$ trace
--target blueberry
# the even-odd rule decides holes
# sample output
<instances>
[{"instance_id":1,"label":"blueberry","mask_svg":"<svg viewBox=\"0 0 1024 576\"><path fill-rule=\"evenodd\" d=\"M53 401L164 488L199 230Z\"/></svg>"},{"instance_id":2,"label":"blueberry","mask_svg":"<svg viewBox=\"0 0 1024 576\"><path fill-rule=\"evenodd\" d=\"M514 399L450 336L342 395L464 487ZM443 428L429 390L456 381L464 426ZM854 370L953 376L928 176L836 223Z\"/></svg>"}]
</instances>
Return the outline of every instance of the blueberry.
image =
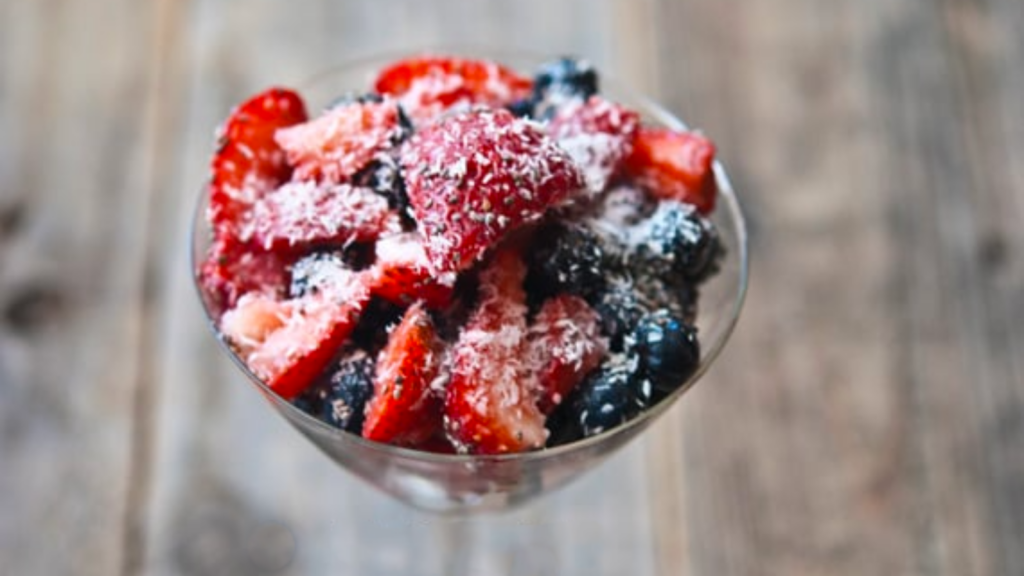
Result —
<instances>
[{"instance_id":1,"label":"blueberry","mask_svg":"<svg viewBox=\"0 0 1024 576\"><path fill-rule=\"evenodd\" d=\"M295 404L318 419L338 428L359 434L363 427L365 405L373 393L373 380L375 364L372 358L363 351L358 350L343 357L328 375L307 390L295 400Z\"/></svg>"},{"instance_id":2,"label":"blueberry","mask_svg":"<svg viewBox=\"0 0 1024 576\"><path fill-rule=\"evenodd\" d=\"M659 310L642 318L634 331L633 337L635 349L643 375L649 379L653 389L652 394L656 400L669 394L684 383L697 369L700 359L700 349L696 328L688 324L681 318L666 310Z\"/></svg>"},{"instance_id":3,"label":"blueberry","mask_svg":"<svg viewBox=\"0 0 1024 576\"><path fill-rule=\"evenodd\" d=\"M534 294L548 296L560 293L571 293L587 298L602 291L605 280L605 254L597 235L582 225L572 224L553 224L539 233L528 258L530 270L527 280L527 290Z\"/></svg>"},{"instance_id":4,"label":"blueberry","mask_svg":"<svg viewBox=\"0 0 1024 576\"><path fill-rule=\"evenodd\" d=\"M631 419L649 405L649 387L639 371L637 356L617 354L611 356L601 367L587 376L567 402L571 402L571 410L583 436L591 436L613 428Z\"/></svg>"},{"instance_id":5,"label":"blueberry","mask_svg":"<svg viewBox=\"0 0 1024 576\"><path fill-rule=\"evenodd\" d=\"M631 255L631 266L637 275L654 275L671 282L680 281L699 283L715 273L723 250L716 230L712 223L700 215L692 206L673 201L664 201L651 217L631 230L632 242L637 247L635 253Z\"/></svg>"},{"instance_id":6,"label":"blueberry","mask_svg":"<svg viewBox=\"0 0 1024 576\"><path fill-rule=\"evenodd\" d=\"M506 107L514 116L522 118L531 118L533 114L535 102L531 99L521 99L513 102Z\"/></svg>"},{"instance_id":7,"label":"blueberry","mask_svg":"<svg viewBox=\"0 0 1024 576\"><path fill-rule=\"evenodd\" d=\"M568 57L564 57L542 64L534 78L534 98L539 102L547 99L554 94L565 96L574 96L586 99L598 92L598 78L596 70L590 63L584 60Z\"/></svg>"},{"instance_id":8,"label":"blueberry","mask_svg":"<svg viewBox=\"0 0 1024 576\"><path fill-rule=\"evenodd\" d=\"M410 230L416 226L413 218L405 186L405 181L398 163L389 155L379 155L352 177L355 185L369 188L386 199L390 208L399 212L402 219L403 227Z\"/></svg>"}]
</instances>

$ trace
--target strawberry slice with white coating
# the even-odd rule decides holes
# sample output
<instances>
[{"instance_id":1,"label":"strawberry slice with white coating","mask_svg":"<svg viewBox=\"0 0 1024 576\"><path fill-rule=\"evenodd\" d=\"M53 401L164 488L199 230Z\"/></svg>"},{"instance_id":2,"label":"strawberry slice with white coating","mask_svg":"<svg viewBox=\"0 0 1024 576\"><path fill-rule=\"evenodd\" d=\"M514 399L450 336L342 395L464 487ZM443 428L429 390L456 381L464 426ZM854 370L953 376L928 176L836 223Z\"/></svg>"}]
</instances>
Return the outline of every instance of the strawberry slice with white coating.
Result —
<instances>
[{"instance_id":1,"label":"strawberry slice with white coating","mask_svg":"<svg viewBox=\"0 0 1024 576\"><path fill-rule=\"evenodd\" d=\"M325 244L347 245L354 242L374 240L384 234L399 231L401 226L398 214L390 209L386 199L367 188L341 184L321 184L308 180L288 182L255 203L250 216L242 229L242 240L253 242L264 250L285 253L303 251Z\"/></svg>"},{"instance_id":2,"label":"strawberry slice with white coating","mask_svg":"<svg viewBox=\"0 0 1024 576\"><path fill-rule=\"evenodd\" d=\"M545 301L529 328L528 360L538 381L537 395L540 410L548 415L573 389L583 381L587 374L599 366L608 350L608 342L600 333L600 316L586 301L576 295L562 294Z\"/></svg>"},{"instance_id":3,"label":"strawberry slice with white coating","mask_svg":"<svg viewBox=\"0 0 1024 576\"><path fill-rule=\"evenodd\" d=\"M510 250L498 251L488 268L481 273L481 302L466 324L452 350L452 367L445 400L445 427L449 438L459 451L478 454L495 454L526 451L543 447L548 434L544 426L545 417L538 408L534 399L535 379L524 359L527 349L527 335L525 293L522 286L526 268L518 254Z\"/></svg>"},{"instance_id":4,"label":"strawberry slice with white coating","mask_svg":"<svg viewBox=\"0 0 1024 576\"><path fill-rule=\"evenodd\" d=\"M350 279L343 286L340 282L334 289L291 300L277 301L270 297L255 293L243 296L236 307L223 315L220 324L221 331L237 351L251 371L280 396L289 399L301 393L326 369L338 350L349 337L369 299L369 291L361 274L352 272Z\"/></svg>"}]
</instances>

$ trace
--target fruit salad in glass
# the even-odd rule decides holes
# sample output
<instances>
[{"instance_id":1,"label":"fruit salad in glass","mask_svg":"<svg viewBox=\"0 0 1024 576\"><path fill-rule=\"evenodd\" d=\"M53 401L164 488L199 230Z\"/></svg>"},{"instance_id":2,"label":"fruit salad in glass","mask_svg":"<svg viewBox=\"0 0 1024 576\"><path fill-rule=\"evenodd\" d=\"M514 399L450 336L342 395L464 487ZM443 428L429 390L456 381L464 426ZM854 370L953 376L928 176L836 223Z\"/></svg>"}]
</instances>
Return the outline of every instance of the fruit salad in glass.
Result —
<instances>
[{"instance_id":1,"label":"fruit salad in glass","mask_svg":"<svg viewBox=\"0 0 1024 576\"><path fill-rule=\"evenodd\" d=\"M526 499L577 476L640 431L700 376L721 349L739 313L746 282L746 240L741 213L710 140L646 101L621 89L609 91L593 66L580 59L560 58L518 66L480 57L421 55L355 62L322 76L302 92L275 86L235 107L222 127L194 230L195 279L212 326L236 362L283 415L337 461L406 502L433 510L497 509Z\"/></svg>"}]
</instances>

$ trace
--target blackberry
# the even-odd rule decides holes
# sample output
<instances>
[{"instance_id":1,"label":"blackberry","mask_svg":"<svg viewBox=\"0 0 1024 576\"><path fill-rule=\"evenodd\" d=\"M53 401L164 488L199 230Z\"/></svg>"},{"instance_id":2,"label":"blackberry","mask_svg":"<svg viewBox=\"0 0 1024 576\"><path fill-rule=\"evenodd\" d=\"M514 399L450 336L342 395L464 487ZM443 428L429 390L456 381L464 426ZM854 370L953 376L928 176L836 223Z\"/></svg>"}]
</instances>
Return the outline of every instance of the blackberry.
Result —
<instances>
[{"instance_id":1,"label":"blackberry","mask_svg":"<svg viewBox=\"0 0 1024 576\"><path fill-rule=\"evenodd\" d=\"M361 315L350 337L351 341L364 350L377 351L381 350L387 342L388 336L387 328L398 323L401 319L404 312L403 308L397 305L376 297L372 297Z\"/></svg>"},{"instance_id":2,"label":"blackberry","mask_svg":"<svg viewBox=\"0 0 1024 576\"><path fill-rule=\"evenodd\" d=\"M650 309L645 301L639 298L632 281L628 278L618 277L613 277L608 283L605 289L594 298L590 302L600 317L603 335L608 336L611 350L619 352L623 351L625 344L624 340L626 335L631 334L641 319Z\"/></svg>"},{"instance_id":3,"label":"blackberry","mask_svg":"<svg viewBox=\"0 0 1024 576\"><path fill-rule=\"evenodd\" d=\"M718 263L723 251L717 232L712 223L699 215L694 207L674 201L663 201L650 218L631 230L631 241L637 248L631 256L630 267L639 275L654 275L671 283L681 281L700 283L717 271Z\"/></svg>"},{"instance_id":4,"label":"blackberry","mask_svg":"<svg viewBox=\"0 0 1024 576\"><path fill-rule=\"evenodd\" d=\"M570 443L583 438L583 433L578 418L575 413L575 408L574 404L576 396L571 395L567 400L559 404L548 417L544 425L549 431L546 447L553 447Z\"/></svg>"},{"instance_id":5,"label":"blackberry","mask_svg":"<svg viewBox=\"0 0 1024 576\"><path fill-rule=\"evenodd\" d=\"M665 309L688 324L693 324L696 319L698 297L699 293L695 284L683 281L679 282L667 282L658 278L645 278L635 281L634 286L636 297L644 310L650 311Z\"/></svg>"},{"instance_id":6,"label":"blackberry","mask_svg":"<svg viewBox=\"0 0 1024 576\"><path fill-rule=\"evenodd\" d=\"M541 66L534 78L534 99L538 102L543 102L554 96L588 98L598 92L598 76L595 68L585 60L568 57L564 57L546 63Z\"/></svg>"},{"instance_id":7,"label":"blackberry","mask_svg":"<svg viewBox=\"0 0 1024 576\"><path fill-rule=\"evenodd\" d=\"M317 293L325 289L329 289L332 283L339 277L349 274L353 267L347 260L357 258L355 252L337 251L322 251L314 252L298 260L291 268L291 280L289 288L289 296L295 298Z\"/></svg>"},{"instance_id":8,"label":"blackberry","mask_svg":"<svg viewBox=\"0 0 1024 576\"><path fill-rule=\"evenodd\" d=\"M684 383L697 369L700 359L700 349L696 328L688 324L681 318L666 310L659 310L641 319L634 332L635 349L643 375L650 380L655 401L669 394Z\"/></svg>"},{"instance_id":9,"label":"blackberry","mask_svg":"<svg viewBox=\"0 0 1024 576\"><path fill-rule=\"evenodd\" d=\"M599 207L599 220L617 228L621 230L634 226L651 216L657 208L657 201L640 188L625 184L618 184L609 189L602 197Z\"/></svg>"},{"instance_id":10,"label":"blackberry","mask_svg":"<svg viewBox=\"0 0 1024 576\"><path fill-rule=\"evenodd\" d=\"M529 272L526 285L529 292L543 296L549 296L561 293L571 293L587 298L599 293L603 288L606 274L605 265L605 253L597 236L584 226L572 224L554 224L539 232L529 257Z\"/></svg>"},{"instance_id":11,"label":"blackberry","mask_svg":"<svg viewBox=\"0 0 1024 576\"><path fill-rule=\"evenodd\" d=\"M405 186L405 181L398 164L390 155L379 155L352 177L355 185L369 188L386 199L390 208L398 212L402 220L403 227L407 230L415 229L415 224Z\"/></svg>"},{"instance_id":12,"label":"blackberry","mask_svg":"<svg viewBox=\"0 0 1024 576\"><path fill-rule=\"evenodd\" d=\"M618 354L612 356L599 368L590 374L570 397L571 413L583 436L591 436L613 428L634 417L649 405L649 387L640 372L637 357L633 355Z\"/></svg>"},{"instance_id":13,"label":"blackberry","mask_svg":"<svg viewBox=\"0 0 1024 576\"><path fill-rule=\"evenodd\" d=\"M309 414L335 427L357 434L361 433L364 420L364 410L366 403L372 395L375 366L374 360L362 350L358 350L343 357L329 374L300 395L294 403Z\"/></svg>"}]
</instances>

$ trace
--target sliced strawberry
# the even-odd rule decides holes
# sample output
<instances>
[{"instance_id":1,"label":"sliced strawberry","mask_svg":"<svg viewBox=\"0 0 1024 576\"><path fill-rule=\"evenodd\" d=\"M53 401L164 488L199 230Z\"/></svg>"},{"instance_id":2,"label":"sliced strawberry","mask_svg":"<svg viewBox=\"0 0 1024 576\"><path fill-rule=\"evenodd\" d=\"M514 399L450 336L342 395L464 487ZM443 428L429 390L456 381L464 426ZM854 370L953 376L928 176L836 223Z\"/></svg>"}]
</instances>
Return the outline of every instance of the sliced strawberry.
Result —
<instances>
[{"instance_id":1,"label":"sliced strawberry","mask_svg":"<svg viewBox=\"0 0 1024 576\"><path fill-rule=\"evenodd\" d=\"M692 132L675 131L670 129L645 127L640 129L634 142L633 152L626 161L626 173L657 197L676 200L694 205L704 215L714 210L717 188L713 168L715 145L702 135Z\"/></svg>"},{"instance_id":2,"label":"sliced strawberry","mask_svg":"<svg viewBox=\"0 0 1024 576\"><path fill-rule=\"evenodd\" d=\"M241 297L234 308L224 313L220 320L220 331L235 347L238 352L244 357L259 348L269 335L283 327L292 313L292 304L257 292L249 292Z\"/></svg>"},{"instance_id":3,"label":"sliced strawberry","mask_svg":"<svg viewBox=\"0 0 1024 576\"><path fill-rule=\"evenodd\" d=\"M408 305L417 300L423 300L428 308L436 309L445 307L451 300L453 290L452 286L444 284L430 273L422 239L417 233L404 233L381 239L376 245L376 260L370 276L372 294L395 304Z\"/></svg>"},{"instance_id":4,"label":"sliced strawberry","mask_svg":"<svg viewBox=\"0 0 1024 576\"><path fill-rule=\"evenodd\" d=\"M205 302L210 313L216 318L226 310L235 306L241 296L250 292L256 292L280 299L284 297L289 283L285 260L277 254L249 251L237 241L229 237L223 237L215 240L208 251L206 258L201 264L197 273Z\"/></svg>"},{"instance_id":5,"label":"sliced strawberry","mask_svg":"<svg viewBox=\"0 0 1024 576\"><path fill-rule=\"evenodd\" d=\"M378 358L374 383L374 393L367 406L362 435L368 439L380 442L409 446L415 446L428 440L442 429L439 395L430 386L438 376L442 355L442 344L435 331L429 315L420 303L409 308L399 325L392 331L387 344Z\"/></svg>"},{"instance_id":6,"label":"sliced strawberry","mask_svg":"<svg viewBox=\"0 0 1024 576\"><path fill-rule=\"evenodd\" d=\"M452 370L446 392L444 412L446 432L453 443L462 453L493 454L523 451L543 447L547 434L544 425L544 416L538 409L533 396L534 381L524 358L527 351L527 336L525 294L522 285L527 269L516 251L504 250L495 254L494 260L481 274L481 301L464 328L452 350Z\"/></svg>"},{"instance_id":7,"label":"sliced strawberry","mask_svg":"<svg viewBox=\"0 0 1024 576\"><path fill-rule=\"evenodd\" d=\"M488 249L513 230L525 223L539 219L548 208L564 202L584 186L583 176L568 154L530 122L515 118L505 110L476 110L448 117L420 131L410 140L401 160L406 175L407 193L425 243L426 254L431 272L437 275L457 272L470 266Z\"/></svg>"},{"instance_id":8,"label":"sliced strawberry","mask_svg":"<svg viewBox=\"0 0 1024 576\"><path fill-rule=\"evenodd\" d=\"M302 251L325 244L347 245L353 242L374 240L386 233L400 230L401 225L398 214L389 209L387 200L368 188L356 187L345 184L321 184L308 180L289 182L269 193L255 203L245 224L239 231L242 241L253 241L264 250L286 253Z\"/></svg>"},{"instance_id":9,"label":"sliced strawberry","mask_svg":"<svg viewBox=\"0 0 1024 576\"><path fill-rule=\"evenodd\" d=\"M538 380L538 404L541 411L547 415L593 370L599 366L608 349L608 343L601 335L599 315L581 297L564 294L546 300L529 328L529 348L527 357Z\"/></svg>"},{"instance_id":10,"label":"sliced strawberry","mask_svg":"<svg viewBox=\"0 0 1024 576\"><path fill-rule=\"evenodd\" d=\"M595 95L584 101L572 99L558 109L548 126L548 132L569 154L581 168L586 179L587 187L593 194L604 190L611 178L619 172L625 159L631 154L633 144L640 122L639 113Z\"/></svg>"},{"instance_id":11,"label":"sliced strawberry","mask_svg":"<svg viewBox=\"0 0 1024 576\"><path fill-rule=\"evenodd\" d=\"M494 107L501 107L531 95L532 81L495 62L442 56L422 56L399 61L382 70L375 81L375 88L378 93L392 95L398 97L403 107L419 125L428 123L445 110L456 107L467 107L473 104L482 104Z\"/></svg>"},{"instance_id":12,"label":"sliced strawberry","mask_svg":"<svg viewBox=\"0 0 1024 576\"><path fill-rule=\"evenodd\" d=\"M289 178L291 171L283 152L274 139L275 132L281 128L304 122L307 116L303 101L295 92L282 88L271 88L252 97L234 109L219 132L219 146L211 164L210 196L207 217L214 230L215 237L236 236L239 223L253 202Z\"/></svg>"},{"instance_id":13,"label":"sliced strawberry","mask_svg":"<svg viewBox=\"0 0 1024 576\"><path fill-rule=\"evenodd\" d=\"M283 398L290 399L305 390L326 368L355 326L362 311L369 299L369 292L359 274L354 272L343 290L339 284L336 290L285 301L274 301L261 295L240 300L239 307L225 313L221 321L221 330L235 347L252 372Z\"/></svg>"},{"instance_id":14,"label":"sliced strawberry","mask_svg":"<svg viewBox=\"0 0 1024 576\"><path fill-rule=\"evenodd\" d=\"M368 101L357 101L335 107L309 122L278 131L275 139L286 152L288 161L295 166L295 178L300 179L314 179L337 183L347 181L358 172L369 164L375 155L391 147L406 135L406 129L402 125L398 105L394 100L386 99L380 102Z\"/></svg>"}]
</instances>

